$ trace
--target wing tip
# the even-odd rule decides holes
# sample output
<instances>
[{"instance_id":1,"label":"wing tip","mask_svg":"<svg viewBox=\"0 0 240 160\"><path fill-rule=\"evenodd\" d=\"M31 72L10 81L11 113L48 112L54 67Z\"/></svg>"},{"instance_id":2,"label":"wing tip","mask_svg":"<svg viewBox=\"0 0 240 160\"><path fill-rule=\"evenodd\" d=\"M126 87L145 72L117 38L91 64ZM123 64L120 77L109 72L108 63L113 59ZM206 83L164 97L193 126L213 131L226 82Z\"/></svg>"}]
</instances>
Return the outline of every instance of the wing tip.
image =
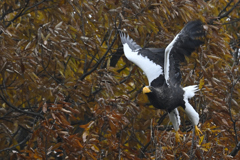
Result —
<instances>
[{"instance_id":1,"label":"wing tip","mask_svg":"<svg viewBox=\"0 0 240 160\"><path fill-rule=\"evenodd\" d=\"M190 35L193 40L198 40L202 42L202 44L203 42L204 44L203 39L206 35L206 30L204 28L204 23L199 19L195 20L194 20L187 23L184 28L185 28L186 31L190 31L190 34L192 35Z\"/></svg>"},{"instance_id":2,"label":"wing tip","mask_svg":"<svg viewBox=\"0 0 240 160\"><path fill-rule=\"evenodd\" d=\"M123 44L127 43L129 47L133 50L137 50L142 48L137 44L136 43L128 34L123 32L120 30L118 30L122 44L125 45Z\"/></svg>"},{"instance_id":3,"label":"wing tip","mask_svg":"<svg viewBox=\"0 0 240 160\"><path fill-rule=\"evenodd\" d=\"M119 31L118 29L119 34L122 44L125 44L126 42L126 40L127 38L125 33L119 29Z\"/></svg>"}]
</instances>

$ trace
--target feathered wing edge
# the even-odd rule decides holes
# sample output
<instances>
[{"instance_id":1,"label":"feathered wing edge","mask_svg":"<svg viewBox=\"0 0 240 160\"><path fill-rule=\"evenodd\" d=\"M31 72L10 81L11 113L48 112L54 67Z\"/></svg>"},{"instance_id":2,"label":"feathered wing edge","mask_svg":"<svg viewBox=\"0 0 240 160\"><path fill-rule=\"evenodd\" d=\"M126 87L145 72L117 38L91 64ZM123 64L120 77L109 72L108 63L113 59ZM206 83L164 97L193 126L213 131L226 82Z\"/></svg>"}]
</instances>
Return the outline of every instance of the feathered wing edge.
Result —
<instances>
[{"instance_id":1,"label":"feathered wing edge","mask_svg":"<svg viewBox=\"0 0 240 160\"><path fill-rule=\"evenodd\" d=\"M136 51L140 49L143 49L134 41L132 41L134 40L130 38L128 34L122 33L124 32L119 31L120 38L123 45L126 43L127 43L129 47L132 51Z\"/></svg>"},{"instance_id":2,"label":"feathered wing edge","mask_svg":"<svg viewBox=\"0 0 240 160\"><path fill-rule=\"evenodd\" d=\"M175 131L178 131L179 129L179 127L181 123L179 113L177 108L176 108L173 110L169 113L168 112L170 120L172 123Z\"/></svg>"},{"instance_id":3,"label":"feathered wing edge","mask_svg":"<svg viewBox=\"0 0 240 160\"><path fill-rule=\"evenodd\" d=\"M202 44L204 43L203 38L205 35L205 31L203 27L203 24L200 19L195 21L191 21L187 23L184 27L176 36L172 41L166 48L164 58L165 56L164 63L164 76L167 84L169 84L169 79L174 77L175 75L175 71L173 71L175 67L178 70L179 63L184 61L185 59L184 55L190 56L193 51ZM170 66L170 65L174 65L175 66Z\"/></svg>"}]
</instances>

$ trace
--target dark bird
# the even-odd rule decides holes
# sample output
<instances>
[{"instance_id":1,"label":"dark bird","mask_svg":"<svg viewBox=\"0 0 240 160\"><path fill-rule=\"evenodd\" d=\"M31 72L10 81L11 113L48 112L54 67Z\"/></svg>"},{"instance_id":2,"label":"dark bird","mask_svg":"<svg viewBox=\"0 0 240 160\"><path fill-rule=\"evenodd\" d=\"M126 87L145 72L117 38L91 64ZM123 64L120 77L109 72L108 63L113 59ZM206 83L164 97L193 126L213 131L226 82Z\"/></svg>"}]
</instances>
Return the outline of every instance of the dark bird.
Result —
<instances>
[{"instance_id":1,"label":"dark bird","mask_svg":"<svg viewBox=\"0 0 240 160\"><path fill-rule=\"evenodd\" d=\"M205 35L205 31L203 27L203 23L199 20L195 20L187 23L181 31L176 36L169 45L165 48L142 48L132 40L129 36L124 34L125 33L120 32L120 36L126 58L134 63L143 70L148 79L149 85L143 88L143 92L147 95L150 102L154 107L160 109L164 109L168 112L170 120L173 124L174 129L176 132L176 139L178 142L179 138L178 131L180 123L180 118L179 113L177 107L181 106L185 111L188 117L194 126L197 136L201 132L197 125L199 122L199 115L192 106L189 102L188 99L192 98L198 90L198 85L193 85L182 88L181 86L181 82L180 63L185 61L185 55L190 56L193 51L198 47L204 43L203 39Z\"/></svg>"}]
</instances>

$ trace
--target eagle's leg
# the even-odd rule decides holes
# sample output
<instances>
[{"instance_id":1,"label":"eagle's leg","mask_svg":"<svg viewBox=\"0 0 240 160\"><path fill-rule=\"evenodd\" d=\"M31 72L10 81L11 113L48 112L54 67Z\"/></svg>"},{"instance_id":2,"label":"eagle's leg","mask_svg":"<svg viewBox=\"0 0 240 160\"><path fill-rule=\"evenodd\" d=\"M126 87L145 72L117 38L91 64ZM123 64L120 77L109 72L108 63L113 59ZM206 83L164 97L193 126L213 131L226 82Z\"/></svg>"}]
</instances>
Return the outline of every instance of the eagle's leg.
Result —
<instances>
[{"instance_id":1,"label":"eagle's leg","mask_svg":"<svg viewBox=\"0 0 240 160\"><path fill-rule=\"evenodd\" d=\"M176 131L175 134L175 141L179 143L181 142L180 135L178 131Z\"/></svg>"},{"instance_id":2,"label":"eagle's leg","mask_svg":"<svg viewBox=\"0 0 240 160\"><path fill-rule=\"evenodd\" d=\"M202 134L201 130L196 126L198 125L195 125L195 134L200 137L200 134Z\"/></svg>"},{"instance_id":3,"label":"eagle's leg","mask_svg":"<svg viewBox=\"0 0 240 160\"><path fill-rule=\"evenodd\" d=\"M179 131L179 127L181 122L180 123L180 118L179 113L177 108L173 109L171 112L167 113L169 114L170 121L172 122L174 130L175 130L175 140L176 142L180 142L181 141L180 139L180 135L178 131Z\"/></svg>"}]
</instances>

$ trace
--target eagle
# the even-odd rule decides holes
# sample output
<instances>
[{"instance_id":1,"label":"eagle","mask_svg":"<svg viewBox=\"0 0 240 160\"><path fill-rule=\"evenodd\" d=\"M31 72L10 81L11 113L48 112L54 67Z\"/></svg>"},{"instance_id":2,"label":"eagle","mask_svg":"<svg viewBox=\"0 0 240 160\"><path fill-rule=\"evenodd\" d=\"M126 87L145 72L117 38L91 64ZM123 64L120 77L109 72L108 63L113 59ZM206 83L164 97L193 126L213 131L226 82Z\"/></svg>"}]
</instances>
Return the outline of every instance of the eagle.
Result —
<instances>
[{"instance_id":1,"label":"eagle","mask_svg":"<svg viewBox=\"0 0 240 160\"><path fill-rule=\"evenodd\" d=\"M123 45L123 49L125 57L130 61L134 63L141 68L147 77L149 85L144 87L142 91L147 95L150 102L155 108L159 109L163 109L168 112L169 118L173 125L173 127L176 132L176 141L180 141L180 137L178 133L180 122L180 118L179 113L177 108L181 107L185 110L186 114L194 127L196 134L200 136L201 130L197 126L199 122L199 115L190 103L189 99L193 97L198 90L198 85L193 85L182 88L181 84L181 80L180 63L185 61L185 56L190 56L192 52L196 50L200 45L204 44L205 31L201 20L195 20L187 23L181 31L180 31L166 48L142 48L135 42L126 34L120 31L119 33L121 41Z\"/></svg>"}]
</instances>

